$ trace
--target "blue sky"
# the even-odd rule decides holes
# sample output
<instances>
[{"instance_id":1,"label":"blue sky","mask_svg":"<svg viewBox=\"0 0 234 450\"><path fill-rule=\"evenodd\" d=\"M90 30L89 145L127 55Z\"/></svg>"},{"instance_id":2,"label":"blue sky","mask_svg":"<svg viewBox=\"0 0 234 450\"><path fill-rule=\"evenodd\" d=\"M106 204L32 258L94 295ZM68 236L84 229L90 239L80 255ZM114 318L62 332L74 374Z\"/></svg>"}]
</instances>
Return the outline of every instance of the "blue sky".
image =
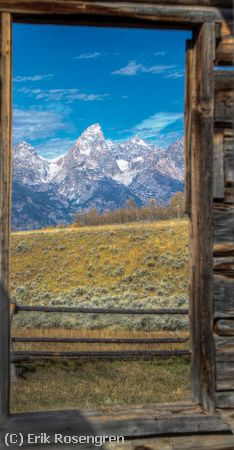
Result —
<instances>
[{"instance_id":1,"label":"blue sky","mask_svg":"<svg viewBox=\"0 0 234 450\"><path fill-rule=\"evenodd\" d=\"M128 139L137 134L142 138L164 147L183 135L184 83L185 51L185 40L191 37L189 31L177 31L109 28L21 25L15 24L13 28L13 92L14 114L13 139L14 144L22 140L30 142L42 156L49 158L56 157L68 150L85 128L94 123L100 123L106 138L116 140Z\"/></svg>"}]
</instances>

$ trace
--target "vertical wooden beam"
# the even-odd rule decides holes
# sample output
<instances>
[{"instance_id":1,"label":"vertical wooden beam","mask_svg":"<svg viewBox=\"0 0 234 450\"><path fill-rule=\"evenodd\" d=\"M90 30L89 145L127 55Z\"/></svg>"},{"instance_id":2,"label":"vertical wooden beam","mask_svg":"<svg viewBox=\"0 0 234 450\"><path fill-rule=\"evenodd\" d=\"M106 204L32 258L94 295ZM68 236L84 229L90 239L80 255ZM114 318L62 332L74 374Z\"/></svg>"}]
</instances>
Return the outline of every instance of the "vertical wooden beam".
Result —
<instances>
[{"instance_id":1,"label":"vertical wooden beam","mask_svg":"<svg viewBox=\"0 0 234 450\"><path fill-rule=\"evenodd\" d=\"M214 177L213 182L213 198L219 200L224 200L224 135L223 130L216 129L214 133L214 144L213 157L214 155L213 164L213 173Z\"/></svg>"},{"instance_id":2,"label":"vertical wooden beam","mask_svg":"<svg viewBox=\"0 0 234 450\"><path fill-rule=\"evenodd\" d=\"M213 301L212 258L213 241L212 230L213 182L213 131L214 109L214 92L213 71L215 40L215 27L213 23L204 23L194 35L193 55L195 67L195 88L196 96L191 106L192 122L191 145L191 206L190 233L190 310L192 353L191 369L192 373L192 395L194 400L208 410L214 409L214 397L215 383L213 329Z\"/></svg>"},{"instance_id":3,"label":"vertical wooden beam","mask_svg":"<svg viewBox=\"0 0 234 450\"><path fill-rule=\"evenodd\" d=\"M184 116L185 120L185 133L184 146L185 150L184 155L184 173L185 185L184 189L185 193L185 213L190 215L191 211L191 125L192 111L191 107L195 94L194 90L195 86L195 80L193 50L193 40L186 40L186 67L185 90L185 112Z\"/></svg>"},{"instance_id":4,"label":"vertical wooden beam","mask_svg":"<svg viewBox=\"0 0 234 450\"><path fill-rule=\"evenodd\" d=\"M2 423L7 420L9 413L10 377L10 328L9 305L9 248L10 226L11 179L11 15L8 13L1 13L0 16L0 422Z\"/></svg>"}]
</instances>

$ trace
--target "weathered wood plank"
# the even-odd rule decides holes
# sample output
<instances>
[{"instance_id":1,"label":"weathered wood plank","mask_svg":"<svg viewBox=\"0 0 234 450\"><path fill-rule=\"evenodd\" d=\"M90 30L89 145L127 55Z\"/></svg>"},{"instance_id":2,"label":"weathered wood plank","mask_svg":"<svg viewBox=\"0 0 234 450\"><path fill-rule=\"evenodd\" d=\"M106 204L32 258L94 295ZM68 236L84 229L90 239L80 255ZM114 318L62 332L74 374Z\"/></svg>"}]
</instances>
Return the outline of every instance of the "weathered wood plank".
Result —
<instances>
[{"instance_id":1,"label":"weathered wood plank","mask_svg":"<svg viewBox=\"0 0 234 450\"><path fill-rule=\"evenodd\" d=\"M213 212L214 234L214 240L215 244L227 243L234 244L234 205L230 204L216 203L214 205Z\"/></svg>"},{"instance_id":2,"label":"weathered wood plank","mask_svg":"<svg viewBox=\"0 0 234 450\"><path fill-rule=\"evenodd\" d=\"M215 130L214 133L214 138L213 167L214 176L213 185L213 198L216 199L224 199L224 140L223 131L221 130Z\"/></svg>"},{"instance_id":3,"label":"weathered wood plank","mask_svg":"<svg viewBox=\"0 0 234 450\"><path fill-rule=\"evenodd\" d=\"M228 364L227 365L233 362L234 364L234 337L230 336L220 336L214 335L215 348L216 358L216 362L225 362Z\"/></svg>"},{"instance_id":4,"label":"weathered wood plank","mask_svg":"<svg viewBox=\"0 0 234 450\"><path fill-rule=\"evenodd\" d=\"M216 51L216 65L229 66L233 66L234 62L234 37L230 36L232 37L227 37L222 39L218 44Z\"/></svg>"},{"instance_id":5,"label":"weathered wood plank","mask_svg":"<svg viewBox=\"0 0 234 450\"><path fill-rule=\"evenodd\" d=\"M225 244L215 244L213 248L213 253L214 257L230 256L234 256L234 243L227 244L223 243Z\"/></svg>"},{"instance_id":6,"label":"weathered wood plank","mask_svg":"<svg viewBox=\"0 0 234 450\"><path fill-rule=\"evenodd\" d=\"M114 447L114 450L233 450L234 446L234 436L224 435L202 435L198 436L170 437L164 438L166 437L159 438L137 439L133 441L125 441L124 444L106 445L106 450L112 450Z\"/></svg>"},{"instance_id":7,"label":"weathered wood plank","mask_svg":"<svg viewBox=\"0 0 234 450\"><path fill-rule=\"evenodd\" d=\"M215 325L214 330L218 335L223 336L234 336L234 318L232 319L221 319L216 321Z\"/></svg>"},{"instance_id":8,"label":"weathered wood plank","mask_svg":"<svg viewBox=\"0 0 234 450\"><path fill-rule=\"evenodd\" d=\"M223 392L216 392L215 397L215 403L217 408L234 408L234 391L225 391Z\"/></svg>"},{"instance_id":9,"label":"weathered wood plank","mask_svg":"<svg viewBox=\"0 0 234 450\"><path fill-rule=\"evenodd\" d=\"M213 265L214 273L215 273L227 276L234 278L234 258L233 256L230 256L226 257L215 257L213 260Z\"/></svg>"},{"instance_id":10,"label":"weathered wood plank","mask_svg":"<svg viewBox=\"0 0 234 450\"><path fill-rule=\"evenodd\" d=\"M228 204L230 204L228 203L234 204L234 187L229 187L231 188L225 188L225 195L224 193L225 197L224 202Z\"/></svg>"},{"instance_id":11,"label":"weathered wood plank","mask_svg":"<svg viewBox=\"0 0 234 450\"><path fill-rule=\"evenodd\" d=\"M35 0L26 1L20 0L6 0L0 2L0 11L8 11L14 13L17 20L35 22L42 19L43 15L48 18L50 15L50 21L65 15L64 22L69 21L69 16L74 20L76 16L89 15L91 16L98 15L103 17L108 15L117 17L125 17L137 19L147 19L147 21L173 23L177 25L201 24L205 22L213 22L222 23L224 19L231 22L233 18L232 8L228 4L228 8L220 1L219 8L212 6L196 6L190 2L188 7L184 2L175 4L160 4L152 2L145 4L144 2L136 3L129 1L125 2L91 1L83 1L51 0L47 1ZM214 0L217 4L218 0Z\"/></svg>"},{"instance_id":12,"label":"weathered wood plank","mask_svg":"<svg viewBox=\"0 0 234 450\"><path fill-rule=\"evenodd\" d=\"M184 145L185 149L184 154L184 172L185 184L184 188L185 196L185 213L190 215L191 209L191 138L192 126L191 117L192 119L191 106L192 102L195 96L195 62L193 56L193 41L189 39L186 43L186 76L185 99L185 140Z\"/></svg>"},{"instance_id":13,"label":"weathered wood plank","mask_svg":"<svg viewBox=\"0 0 234 450\"><path fill-rule=\"evenodd\" d=\"M222 362L217 361L216 366L216 387L217 391L227 391L234 390L234 361L230 361Z\"/></svg>"},{"instance_id":14,"label":"weathered wood plank","mask_svg":"<svg viewBox=\"0 0 234 450\"><path fill-rule=\"evenodd\" d=\"M225 186L228 186L233 187L234 185L234 135L233 137L229 136L225 136L224 139L224 170Z\"/></svg>"},{"instance_id":15,"label":"weathered wood plank","mask_svg":"<svg viewBox=\"0 0 234 450\"><path fill-rule=\"evenodd\" d=\"M215 97L215 120L216 126L228 126L233 127L234 107L234 93L233 89L228 91L222 91L216 92Z\"/></svg>"},{"instance_id":16,"label":"weathered wood plank","mask_svg":"<svg viewBox=\"0 0 234 450\"><path fill-rule=\"evenodd\" d=\"M10 329L9 306L9 239L10 229L11 175L10 177L11 169L11 15L3 12L0 16L0 112L0 362L0 422L4 422L7 418L9 414L10 365Z\"/></svg>"},{"instance_id":17,"label":"weathered wood plank","mask_svg":"<svg viewBox=\"0 0 234 450\"><path fill-rule=\"evenodd\" d=\"M53 436L57 432L67 435L91 435L118 435L126 438L159 435L164 435L168 436L173 435L211 433L230 433L229 427L217 414L211 415L205 415L204 413L190 414L178 414L168 415L164 413L151 415L142 417L136 417L129 412L126 416L121 416L113 415L108 411L103 411L102 415L87 414L85 410L68 410L64 411L56 411L44 413L29 413L13 415L6 425L0 428L1 433L10 432L21 432L24 436L30 433L37 433L42 431Z\"/></svg>"},{"instance_id":18,"label":"weathered wood plank","mask_svg":"<svg viewBox=\"0 0 234 450\"><path fill-rule=\"evenodd\" d=\"M214 298L215 318L226 318L234 316L234 280L230 278L224 276L218 275L214 275Z\"/></svg>"},{"instance_id":19,"label":"weathered wood plank","mask_svg":"<svg viewBox=\"0 0 234 450\"><path fill-rule=\"evenodd\" d=\"M213 296L212 267L212 222L213 188L213 119L214 115L213 90L214 32L214 25L204 24L198 32L194 43L195 73L196 71L195 83L196 99L191 106L192 122L191 149L191 189L192 197L191 202L192 206L190 224L190 313L192 352L192 391L193 399L208 409L213 409L214 381L214 366L213 331Z\"/></svg>"}]
</instances>

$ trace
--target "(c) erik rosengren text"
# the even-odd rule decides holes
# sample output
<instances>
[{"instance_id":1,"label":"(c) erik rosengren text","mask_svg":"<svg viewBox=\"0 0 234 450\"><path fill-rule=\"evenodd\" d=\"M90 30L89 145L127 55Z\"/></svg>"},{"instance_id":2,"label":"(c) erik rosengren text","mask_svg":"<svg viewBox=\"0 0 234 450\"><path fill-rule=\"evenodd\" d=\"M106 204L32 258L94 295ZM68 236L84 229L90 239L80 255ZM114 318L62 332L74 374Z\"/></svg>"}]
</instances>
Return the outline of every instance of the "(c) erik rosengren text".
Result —
<instances>
[{"instance_id":1,"label":"(c) erik rosengren text","mask_svg":"<svg viewBox=\"0 0 234 450\"><path fill-rule=\"evenodd\" d=\"M2 435L4 443L7 447L16 446L20 447L25 444L82 444L91 444L95 446L100 447L105 444L124 443L124 437L122 436L83 435L65 435L58 433L51 435L45 433L35 434L31 433L22 435L24 434L20 433L6 433L4 437Z\"/></svg>"}]
</instances>

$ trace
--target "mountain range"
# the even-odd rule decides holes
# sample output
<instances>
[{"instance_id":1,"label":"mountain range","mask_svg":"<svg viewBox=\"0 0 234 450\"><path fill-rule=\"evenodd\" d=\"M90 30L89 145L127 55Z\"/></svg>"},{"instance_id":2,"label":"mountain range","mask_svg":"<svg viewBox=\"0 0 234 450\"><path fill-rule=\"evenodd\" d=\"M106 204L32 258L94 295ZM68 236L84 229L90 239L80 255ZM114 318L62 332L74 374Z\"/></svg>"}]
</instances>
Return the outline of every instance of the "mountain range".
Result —
<instances>
[{"instance_id":1,"label":"mountain range","mask_svg":"<svg viewBox=\"0 0 234 450\"><path fill-rule=\"evenodd\" d=\"M77 140L72 148L65 154L52 160L46 159L36 153L34 148L28 142L20 142L13 150L13 187L12 210L12 226L13 230L33 229L72 222L74 213L79 210L88 210L95 207L100 211L111 210L125 205L128 199L132 199L139 206L145 204L151 199L155 199L160 203L167 203L172 195L178 191L183 191L184 167L184 157L183 138L166 148L160 148L136 136L131 139L121 142L106 140L99 124L94 124L87 128Z\"/></svg>"}]
</instances>

